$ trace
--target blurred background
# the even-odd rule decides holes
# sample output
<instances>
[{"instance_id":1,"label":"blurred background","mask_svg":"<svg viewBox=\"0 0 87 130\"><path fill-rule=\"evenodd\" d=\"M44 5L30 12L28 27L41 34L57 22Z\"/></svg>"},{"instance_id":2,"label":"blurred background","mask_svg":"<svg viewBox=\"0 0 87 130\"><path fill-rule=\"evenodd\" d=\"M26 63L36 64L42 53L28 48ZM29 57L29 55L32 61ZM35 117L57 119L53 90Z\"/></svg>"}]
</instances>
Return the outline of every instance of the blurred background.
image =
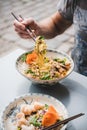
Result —
<instances>
[{"instance_id":1,"label":"blurred background","mask_svg":"<svg viewBox=\"0 0 87 130\"><path fill-rule=\"evenodd\" d=\"M59 0L40 0L0 0L0 57L2 57L6 55L15 49L20 48L27 50L34 45L33 41L21 39L16 33L14 30L13 23L14 19L12 15L11 16L11 12L14 12L17 16L21 14L24 18L32 17L36 20L38 21L43 19L49 16L55 12L56 10L57 12L57 5ZM66 30L63 34L52 39L46 41L49 48L55 48L61 51L63 51L69 54L70 54L74 44L74 30L72 25L68 30Z\"/></svg>"}]
</instances>

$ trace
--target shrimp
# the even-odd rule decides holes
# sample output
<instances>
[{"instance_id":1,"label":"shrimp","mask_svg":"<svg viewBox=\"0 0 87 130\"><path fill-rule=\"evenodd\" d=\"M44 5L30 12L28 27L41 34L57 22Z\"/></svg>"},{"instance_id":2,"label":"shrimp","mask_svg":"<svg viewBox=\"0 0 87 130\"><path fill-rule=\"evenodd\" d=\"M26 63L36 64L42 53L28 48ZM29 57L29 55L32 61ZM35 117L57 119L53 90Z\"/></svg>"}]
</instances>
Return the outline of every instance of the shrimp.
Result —
<instances>
[{"instance_id":1,"label":"shrimp","mask_svg":"<svg viewBox=\"0 0 87 130\"><path fill-rule=\"evenodd\" d=\"M20 118L17 123L17 126L21 127L22 125L26 125L27 124L27 120L24 118Z\"/></svg>"},{"instance_id":2,"label":"shrimp","mask_svg":"<svg viewBox=\"0 0 87 130\"><path fill-rule=\"evenodd\" d=\"M42 104L38 102L34 102L34 105L35 111L42 109L44 107L43 104Z\"/></svg>"},{"instance_id":3,"label":"shrimp","mask_svg":"<svg viewBox=\"0 0 87 130\"><path fill-rule=\"evenodd\" d=\"M26 104L26 105L21 106L21 112L22 112L26 115L30 115L31 113L35 111L34 107L35 106L31 105Z\"/></svg>"},{"instance_id":4,"label":"shrimp","mask_svg":"<svg viewBox=\"0 0 87 130\"><path fill-rule=\"evenodd\" d=\"M17 114L16 117L18 119L26 117L25 116L23 112L21 112Z\"/></svg>"}]
</instances>

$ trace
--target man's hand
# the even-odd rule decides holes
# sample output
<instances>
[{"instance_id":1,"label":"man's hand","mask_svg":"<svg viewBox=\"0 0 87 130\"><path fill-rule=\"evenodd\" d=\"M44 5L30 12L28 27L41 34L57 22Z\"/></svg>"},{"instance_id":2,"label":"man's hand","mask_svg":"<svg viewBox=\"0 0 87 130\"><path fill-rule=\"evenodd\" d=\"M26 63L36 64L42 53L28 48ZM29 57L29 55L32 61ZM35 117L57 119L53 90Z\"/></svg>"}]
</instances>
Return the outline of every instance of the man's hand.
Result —
<instances>
[{"instance_id":1,"label":"man's hand","mask_svg":"<svg viewBox=\"0 0 87 130\"><path fill-rule=\"evenodd\" d=\"M26 30L26 26L27 28L29 26L34 33L35 33L38 37L40 28L39 25L36 23L38 22L36 22L31 18L29 19L21 20L21 18L19 23L16 19L14 22L14 26L15 30L21 38L26 38L24 39L31 38L31 35L30 37ZM31 33L31 32L30 31L30 33Z\"/></svg>"}]
</instances>

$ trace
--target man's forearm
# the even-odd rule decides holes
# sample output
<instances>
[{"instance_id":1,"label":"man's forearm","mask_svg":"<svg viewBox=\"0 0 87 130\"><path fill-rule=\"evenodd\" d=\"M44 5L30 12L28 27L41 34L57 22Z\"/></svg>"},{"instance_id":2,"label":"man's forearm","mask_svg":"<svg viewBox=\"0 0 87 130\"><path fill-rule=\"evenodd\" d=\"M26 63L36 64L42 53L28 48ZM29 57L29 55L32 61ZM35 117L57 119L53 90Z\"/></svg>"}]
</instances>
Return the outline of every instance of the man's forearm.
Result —
<instances>
[{"instance_id":1,"label":"man's forearm","mask_svg":"<svg viewBox=\"0 0 87 130\"><path fill-rule=\"evenodd\" d=\"M46 19L45 19L39 23L40 29L40 35L42 35L46 38L49 39L54 37L64 32L72 23L66 20L57 12L50 17Z\"/></svg>"},{"instance_id":2,"label":"man's forearm","mask_svg":"<svg viewBox=\"0 0 87 130\"><path fill-rule=\"evenodd\" d=\"M40 31L40 35L42 35L47 39L49 39L54 37L58 34L56 34L56 30L52 19L50 16L49 18L47 18L43 20L39 23L40 29L41 27Z\"/></svg>"}]
</instances>

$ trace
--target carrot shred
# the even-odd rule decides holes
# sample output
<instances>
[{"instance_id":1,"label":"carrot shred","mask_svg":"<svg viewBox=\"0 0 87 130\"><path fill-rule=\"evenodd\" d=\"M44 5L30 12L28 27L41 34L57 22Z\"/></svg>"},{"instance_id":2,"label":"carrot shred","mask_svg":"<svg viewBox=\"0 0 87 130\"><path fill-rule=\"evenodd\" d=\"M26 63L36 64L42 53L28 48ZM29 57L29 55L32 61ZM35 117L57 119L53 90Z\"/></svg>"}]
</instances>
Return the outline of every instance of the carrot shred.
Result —
<instances>
[{"instance_id":1,"label":"carrot shred","mask_svg":"<svg viewBox=\"0 0 87 130\"><path fill-rule=\"evenodd\" d=\"M53 106L49 106L48 111L53 112L57 114L58 114L58 113L54 107Z\"/></svg>"},{"instance_id":2,"label":"carrot shred","mask_svg":"<svg viewBox=\"0 0 87 130\"><path fill-rule=\"evenodd\" d=\"M42 125L47 127L52 125L56 123L59 118L60 120L60 115L59 117L58 113L53 106L49 106L48 110L44 115L42 119Z\"/></svg>"},{"instance_id":3,"label":"carrot shred","mask_svg":"<svg viewBox=\"0 0 87 130\"><path fill-rule=\"evenodd\" d=\"M46 112L46 113L43 117L42 121L42 125L47 127L48 126L55 124L57 120L56 114L51 112Z\"/></svg>"},{"instance_id":4,"label":"carrot shred","mask_svg":"<svg viewBox=\"0 0 87 130\"><path fill-rule=\"evenodd\" d=\"M37 54L35 52L31 52L33 53L27 55L26 60L27 65L28 64L31 64L33 61L37 59Z\"/></svg>"}]
</instances>

